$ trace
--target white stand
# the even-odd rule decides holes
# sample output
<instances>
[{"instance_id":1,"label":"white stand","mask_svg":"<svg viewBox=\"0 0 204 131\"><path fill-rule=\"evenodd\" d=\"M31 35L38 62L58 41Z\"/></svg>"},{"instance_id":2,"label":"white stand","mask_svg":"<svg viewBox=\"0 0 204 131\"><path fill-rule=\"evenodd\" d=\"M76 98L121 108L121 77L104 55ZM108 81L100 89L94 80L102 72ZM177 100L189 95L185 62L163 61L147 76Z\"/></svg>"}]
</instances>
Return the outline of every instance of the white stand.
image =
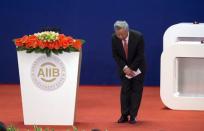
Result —
<instances>
[{"instance_id":1,"label":"white stand","mask_svg":"<svg viewBox=\"0 0 204 131\"><path fill-rule=\"evenodd\" d=\"M52 54L49 58L44 54L39 54L33 53L29 54L24 51L18 51L18 60L20 80L22 100L23 110L24 124L27 125L73 125L75 116L75 108L77 88L79 83L80 72L81 58L81 52L65 53L57 55Z\"/></svg>"},{"instance_id":2,"label":"white stand","mask_svg":"<svg viewBox=\"0 0 204 131\"><path fill-rule=\"evenodd\" d=\"M161 98L164 104L168 107L172 109L179 110L204 110L204 69L204 44L201 43L202 40L204 40L204 24L181 23L182 24L177 24L172 26L168 28L164 35L164 42L163 44L164 48L161 57L161 86L160 92Z\"/></svg>"}]
</instances>

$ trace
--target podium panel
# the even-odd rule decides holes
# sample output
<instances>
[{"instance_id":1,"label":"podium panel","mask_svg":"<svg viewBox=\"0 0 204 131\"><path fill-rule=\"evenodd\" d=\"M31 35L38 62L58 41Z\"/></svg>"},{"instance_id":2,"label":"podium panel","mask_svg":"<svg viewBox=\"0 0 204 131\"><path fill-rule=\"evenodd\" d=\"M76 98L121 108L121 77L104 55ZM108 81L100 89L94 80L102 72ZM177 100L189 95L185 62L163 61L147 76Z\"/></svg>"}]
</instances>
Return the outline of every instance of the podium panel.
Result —
<instances>
[{"instance_id":1,"label":"podium panel","mask_svg":"<svg viewBox=\"0 0 204 131\"><path fill-rule=\"evenodd\" d=\"M180 96L193 97L204 97L204 62L204 58L200 58L184 57L178 57L177 59L176 57L177 67L178 72L176 78L178 78L178 92Z\"/></svg>"},{"instance_id":2,"label":"podium panel","mask_svg":"<svg viewBox=\"0 0 204 131\"><path fill-rule=\"evenodd\" d=\"M75 116L75 108L77 89L79 82L80 74L81 56L81 52L71 52L69 53L65 52L62 54L56 55L52 54L49 58L45 54L37 53L29 53L29 54L24 51L17 51L21 90L24 124L27 125L73 125Z\"/></svg>"}]
</instances>

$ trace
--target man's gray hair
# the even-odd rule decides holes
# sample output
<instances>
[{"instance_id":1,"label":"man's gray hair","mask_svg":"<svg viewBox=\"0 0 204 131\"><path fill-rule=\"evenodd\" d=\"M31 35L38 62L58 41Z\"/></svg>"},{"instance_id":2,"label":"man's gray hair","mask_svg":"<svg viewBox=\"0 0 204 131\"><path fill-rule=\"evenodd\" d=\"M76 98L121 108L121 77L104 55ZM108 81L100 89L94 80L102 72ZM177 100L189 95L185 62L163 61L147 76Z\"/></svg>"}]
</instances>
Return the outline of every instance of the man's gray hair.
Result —
<instances>
[{"instance_id":1,"label":"man's gray hair","mask_svg":"<svg viewBox=\"0 0 204 131\"><path fill-rule=\"evenodd\" d=\"M129 30L129 26L127 22L125 21L119 21L119 20L115 22L114 25L114 30L124 29Z\"/></svg>"}]
</instances>

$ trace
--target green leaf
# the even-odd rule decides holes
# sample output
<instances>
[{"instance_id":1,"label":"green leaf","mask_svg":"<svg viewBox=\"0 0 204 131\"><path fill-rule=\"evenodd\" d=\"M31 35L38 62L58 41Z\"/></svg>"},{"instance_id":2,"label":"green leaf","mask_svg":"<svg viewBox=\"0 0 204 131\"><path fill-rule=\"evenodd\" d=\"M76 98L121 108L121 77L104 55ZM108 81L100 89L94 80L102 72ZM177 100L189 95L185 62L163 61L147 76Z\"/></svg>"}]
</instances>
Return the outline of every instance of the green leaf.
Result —
<instances>
[{"instance_id":1,"label":"green leaf","mask_svg":"<svg viewBox=\"0 0 204 131\"><path fill-rule=\"evenodd\" d=\"M42 128L35 125L34 126L34 131L42 131Z\"/></svg>"},{"instance_id":2,"label":"green leaf","mask_svg":"<svg viewBox=\"0 0 204 131\"><path fill-rule=\"evenodd\" d=\"M40 50L42 50L42 53L46 53L46 48Z\"/></svg>"},{"instance_id":3,"label":"green leaf","mask_svg":"<svg viewBox=\"0 0 204 131\"><path fill-rule=\"evenodd\" d=\"M58 51L59 50L53 49L52 52L57 55L59 54Z\"/></svg>"},{"instance_id":4,"label":"green leaf","mask_svg":"<svg viewBox=\"0 0 204 131\"><path fill-rule=\"evenodd\" d=\"M63 49L59 49L58 52L60 54L62 54L63 53Z\"/></svg>"},{"instance_id":5,"label":"green leaf","mask_svg":"<svg viewBox=\"0 0 204 131\"><path fill-rule=\"evenodd\" d=\"M30 48L25 51L28 53L32 53L34 50L34 48Z\"/></svg>"},{"instance_id":6,"label":"green leaf","mask_svg":"<svg viewBox=\"0 0 204 131\"><path fill-rule=\"evenodd\" d=\"M49 58L51 55L51 50L49 49L46 50L46 54Z\"/></svg>"},{"instance_id":7,"label":"green leaf","mask_svg":"<svg viewBox=\"0 0 204 131\"><path fill-rule=\"evenodd\" d=\"M73 47L69 47L63 50L66 52L74 52L79 51Z\"/></svg>"},{"instance_id":8,"label":"green leaf","mask_svg":"<svg viewBox=\"0 0 204 131\"><path fill-rule=\"evenodd\" d=\"M73 52L77 51L75 48L71 47L70 46L69 51Z\"/></svg>"},{"instance_id":9,"label":"green leaf","mask_svg":"<svg viewBox=\"0 0 204 131\"><path fill-rule=\"evenodd\" d=\"M18 131L20 129L18 129L12 125L10 125L7 127L7 131Z\"/></svg>"},{"instance_id":10,"label":"green leaf","mask_svg":"<svg viewBox=\"0 0 204 131\"><path fill-rule=\"evenodd\" d=\"M70 52L69 47L62 50L65 52Z\"/></svg>"},{"instance_id":11,"label":"green leaf","mask_svg":"<svg viewBox=\"0 0 204 131\"><path fill-rule=\"evenodd\" d=\"M86 42L86 41L81 39L82 44L85 44Z\"/></svg>"},{"instance_id":12,"label":"green leaf","mask_svg":"<svg viewBox=\"0 0 204 131\"><path fill-rule=\"evenodd\" d=\"M20 47L16 47L17 52L18 51L22 51L26 50L26 48L22 46Z\"/></svg>"},{"instance_id":13,"label":"green leaf","mask_svg":"<svg viewBox=\"0 0 204 131\"><path fill-rule=\"evenodd\" d=\"M37 48L33 51L35 51L35 53L42 53L42 49L41 48Z\"/></svg>"},{"instance_id":14,"label":"green leaf","mask_svg":"<svg viewBox=\"0 0 204 131\"><path fill-rule=\"evenodd\" d=\"M78 131L77 127L73 126L73 131Z\"/></svg>"}]
</instances>

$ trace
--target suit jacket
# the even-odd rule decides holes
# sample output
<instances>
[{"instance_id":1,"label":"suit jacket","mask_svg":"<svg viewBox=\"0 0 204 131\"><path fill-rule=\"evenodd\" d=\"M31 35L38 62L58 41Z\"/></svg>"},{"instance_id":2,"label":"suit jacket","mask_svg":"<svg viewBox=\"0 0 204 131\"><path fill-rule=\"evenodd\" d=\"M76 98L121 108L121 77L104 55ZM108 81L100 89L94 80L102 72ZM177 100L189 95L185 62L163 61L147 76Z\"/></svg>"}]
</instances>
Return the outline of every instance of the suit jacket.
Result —
<instances>
[{"instance_id":1,"label":"suit jacket","mask_svg":"<svg viewBox=\"0 0 204 131\"><path fill-rule=\"evenodd\" d=\"M145 71L145 64L144 47L144 40L142 35L140 32L132 30L129 30L129 34L128 49L128 59L126 59L125 53L122 42L123 41L118 38L117 39L115 32L112 36L112 51L113 57L115 60L119 68L119 74L123 76L126 74L123 71L123 69L125 66L126 65L131 68L131 69L136 71L139 68L144 75Z\"/></svg>"}]
</instances>

